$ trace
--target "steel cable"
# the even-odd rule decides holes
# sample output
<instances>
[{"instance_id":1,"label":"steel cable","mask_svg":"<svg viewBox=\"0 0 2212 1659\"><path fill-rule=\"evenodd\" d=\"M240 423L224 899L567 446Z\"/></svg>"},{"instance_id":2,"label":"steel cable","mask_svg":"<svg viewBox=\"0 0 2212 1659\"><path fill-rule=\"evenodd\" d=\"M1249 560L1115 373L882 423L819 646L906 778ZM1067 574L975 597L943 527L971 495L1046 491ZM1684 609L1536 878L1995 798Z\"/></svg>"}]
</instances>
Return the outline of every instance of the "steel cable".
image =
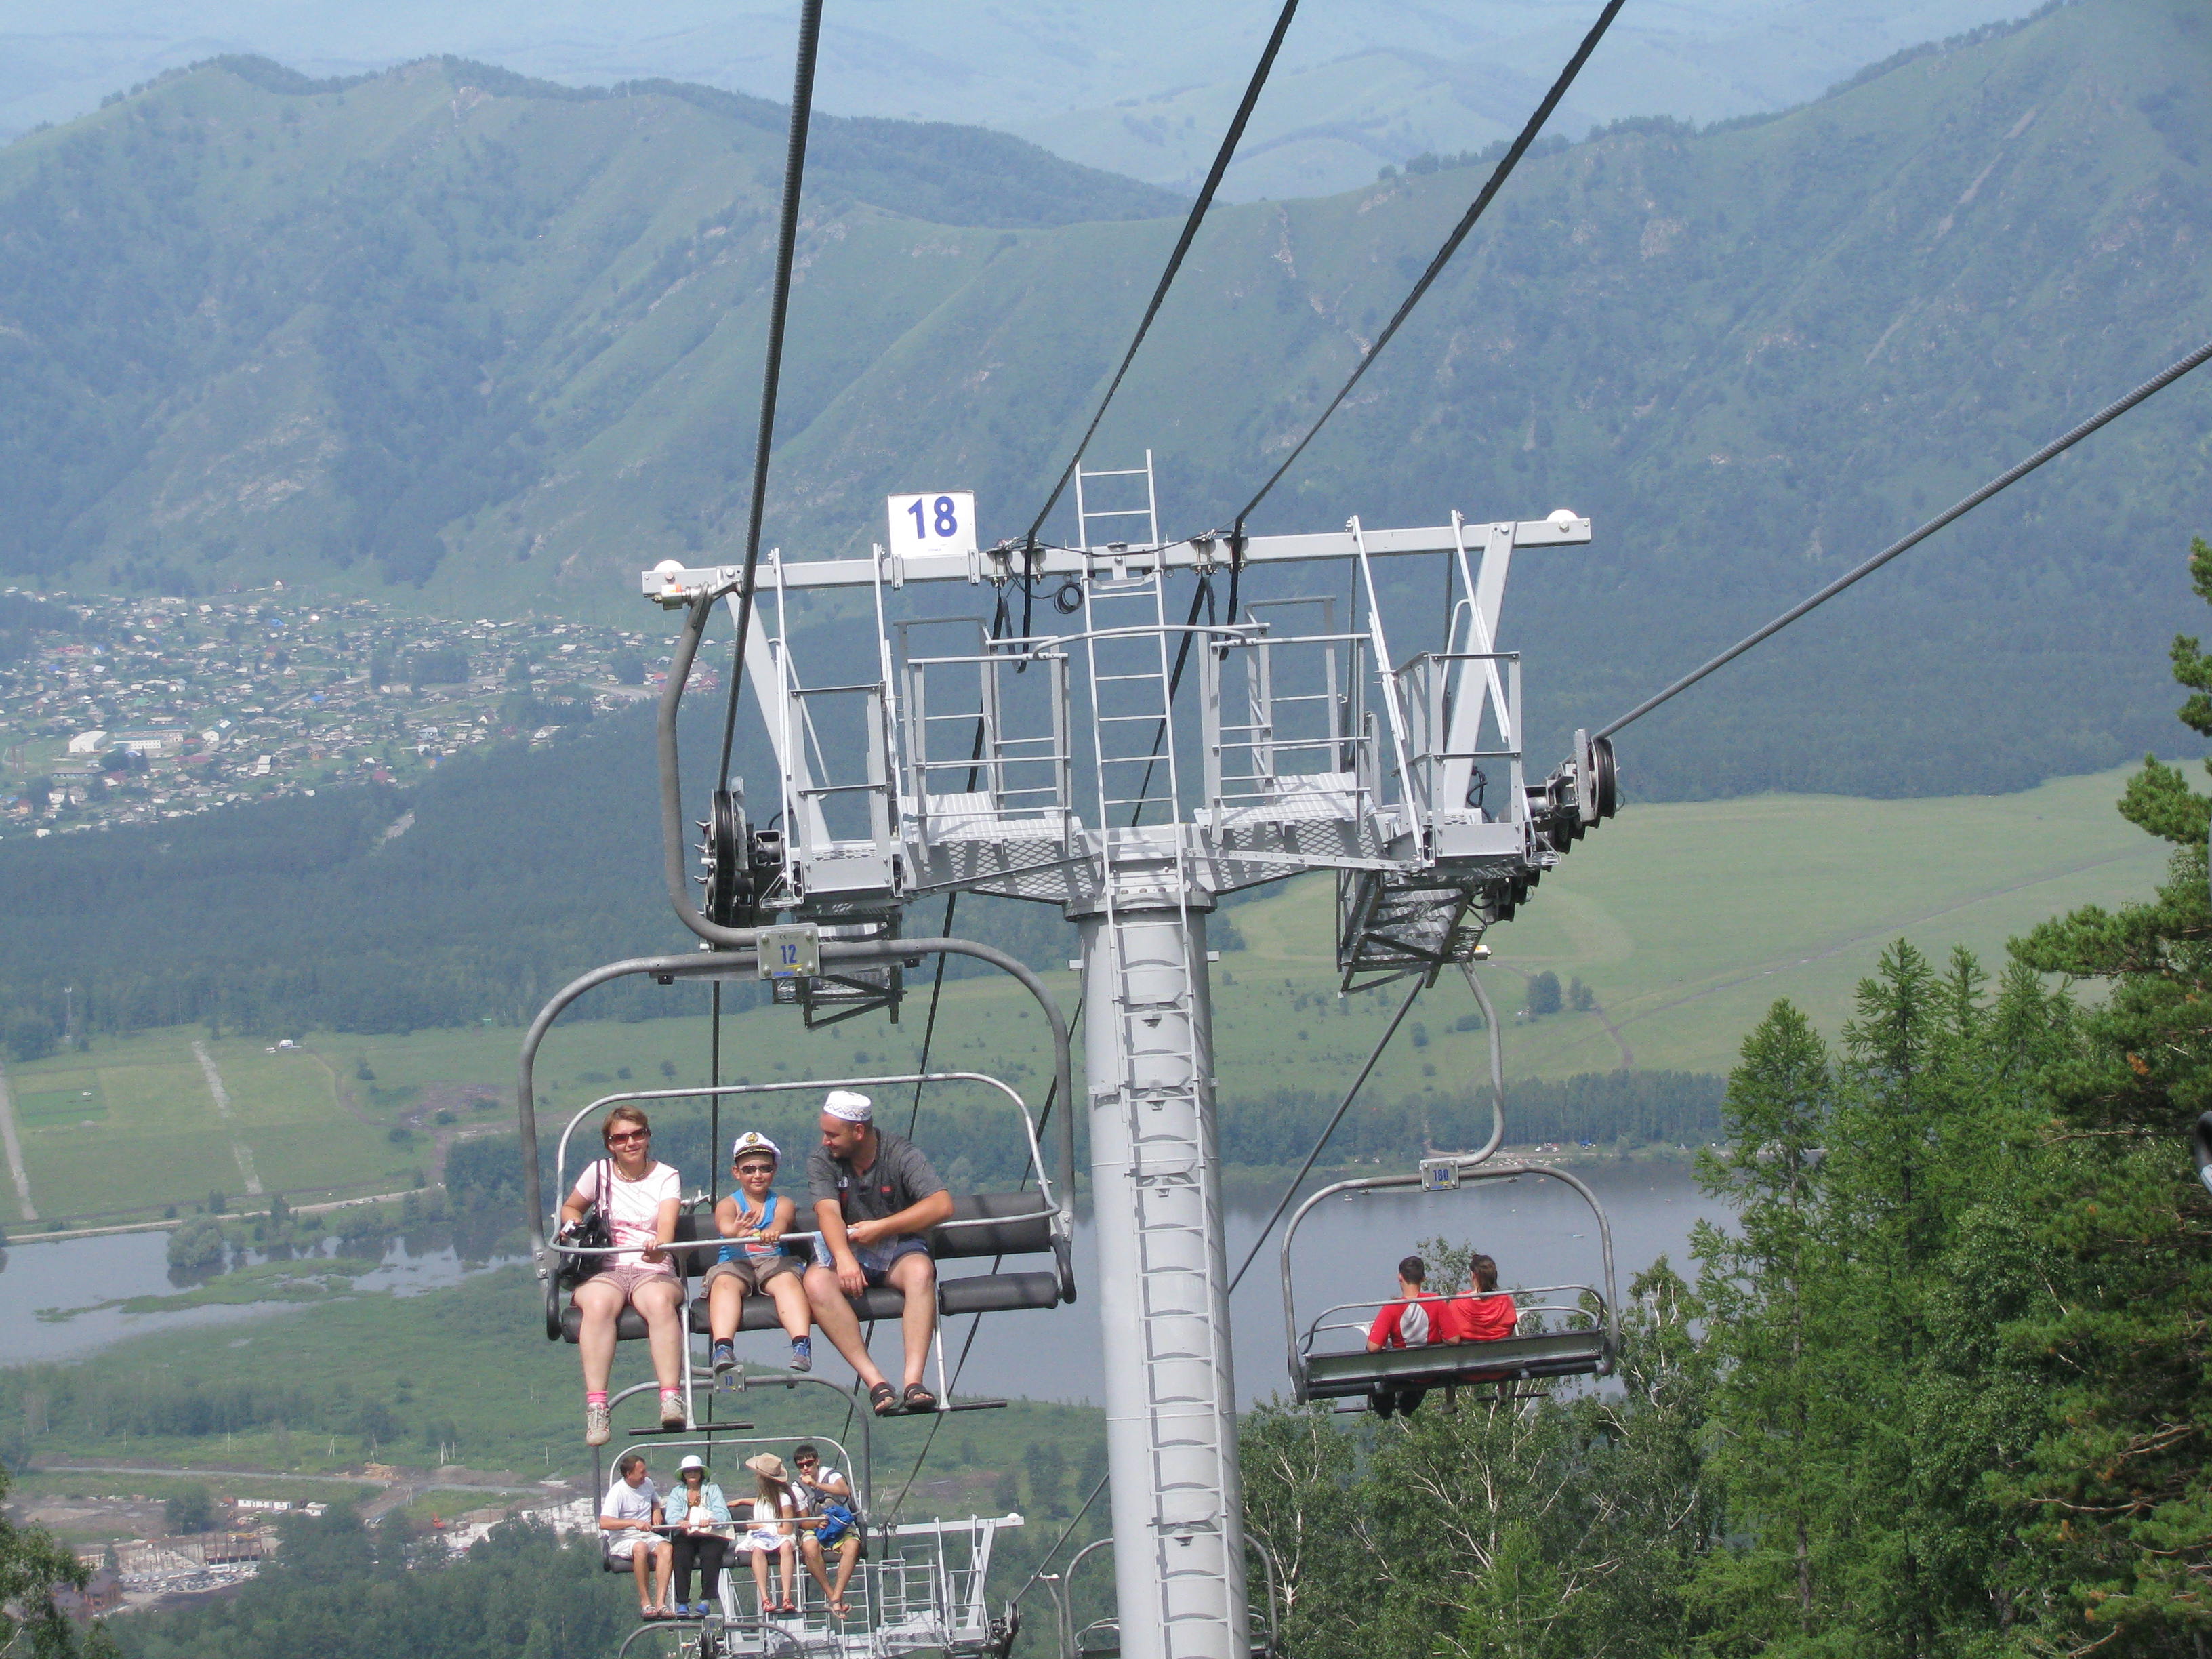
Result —
<instances>
[{"instance_id":1,"label":"steel cable","mask_svg":"<svg viewBox=\"0 0 2212 1659\"><path fill-rule=\"evenodd\" d=\"M1228 1290L1232 1293L1256 1257L1274 1225L1279 1222L1352 1103L1423 988L1423 980L1419 977L1367 1059L1328 1124L1252 1244L1251 1249L1231 1281Z\"/></svg>"},{"instance_id":2,"label":"steel cable","mask_svg":"<svg viewBox=\"0 0 2212 1659\"><path fill-rule=\"evenodd\" d=\"M1025 1584L1012 1599L1013 1604L1018 1604L1042 1577L1045 1568L1066 1543L1097 1498L1105 1489L1110 1476L1102 1476L1060 1534L1046 1553Z\"/></svg>"},{"instance_id":3,"label":"steel cable","mask_svg":"<svg viewBox=\"0 0 2212 1659\"><path fill-rule=\"evenodd\" d=\"M1760 629L1592 734L1596 737L1609 737L1752 648L2041 466L2111 421L2212 358L2212 342L2208 342L1926 523L1799 603Z\"/></svg>"},{"instance_id":4,"label":"steel cable","mask_svg":"<svg viewBox=\"0 0 2212 1659\"><path fill-rule=\"evenodd\" d=\"M1238 145L1296 12L1298 0L1285 0L1277 21L1133 336L1070 459L1022 540L1024 548L1023 637L1031 636L1037 532L1064 493L1128 370L1177 275Z\"/></svg>"},{"instance_id":5,"label":"steel cable","mask_svg":"<svg viewBox=\"0 0 2212 1659\"><path fill-rule=\"evenodd\" d=\"M933 1415L930 1431L898 1495L885 1512L887 1518L894 1518L921 1470L947 1412L940 1410ZM981 1312L972 1315L969 1329L946 1385L946 1402L951 1401L980 1328ZM1055 1105L1059 1084L1056 1077L1050 1085L1038 1119L1038 1132L1040 1138ZM1071 1015L1071 1024L1081 1019L1082 1000L1079 995ZM991 1272L997 1273L1004 1260L1003 1255L994 1257ZM1027 1175L1018 1190L1026 1191ZM1073 1194L1069 1194L1066 1200L1072 1204Z\"/></svg>"},{"instance_id":6,"label":"steel cable","mask_svg":"<svg viewBox=\"0 0 2212 1659\"><path fill-rule=\"evenodd\" d=\"M768 337L732 665L726 700L716 791L727 787L736 717L743 681L745 648L753 612L765 497L779 388L822 11L822 0L803 0L799 28Z\"/></svg>"},{"instance_id":7,"label":"steel cable","mask_svg":"<svg viewBox=\"0 0 2212 1659\"><path fill-rule=\"evenodd\" d=\"M1248 517L1283 477L1366 373L1449 261L1540 133L1607 32L1626 0L1609 0L1600 16L1396 313L1363 355L1351 375L1280 465L1237 514L1232 531L1232 547L1241 550Z\"/></svg>"}]
</instances>

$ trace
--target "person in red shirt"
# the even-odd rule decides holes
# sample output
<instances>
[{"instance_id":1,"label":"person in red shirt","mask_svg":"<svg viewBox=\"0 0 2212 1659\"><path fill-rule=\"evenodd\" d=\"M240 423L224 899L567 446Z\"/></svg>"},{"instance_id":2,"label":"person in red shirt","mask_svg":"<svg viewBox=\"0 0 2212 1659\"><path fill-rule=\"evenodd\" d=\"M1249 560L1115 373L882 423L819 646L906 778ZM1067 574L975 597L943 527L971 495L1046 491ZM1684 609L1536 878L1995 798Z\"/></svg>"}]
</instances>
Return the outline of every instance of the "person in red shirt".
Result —
<instances>
[{"instance_id":1,"label":"person in red shirt","mask_svg":"<svg viewBox=\"0 0 2212 1659\"><path fill-rule=\"evenodd\" d=\"M1497 1264L1488 1255L1477 1254L1470 1259L1469 1268L1474 1293L1452 1301L1448 1313L1451 1326L1450 1340L1455 1343L1483 1343L1500 1340L1516 1334L1520 1310L1513 1295L1498 1292ZM1464 1380L1486 1380L1486 1373L1472 1372Z\"/></svg>"},{"instance_id":2,"label":"person in red shirt","mask_svg":"<svg viewBox=\"0 0 2212 1659\"><path fill-rule=\"evenodd\" d=\"M1419 1255L1408 1255L1398 1266L1400 1299L1383 1305L1372 1324L1366 1345L1367 1352L1425 1346L1454 1340L1449 1301L1425 1292L1425 1265ZM1425 1386L1378 1386L1370 1391L1370 1404L1379 1417L1388 1418L1395 1413L1410 1417L1428 1392Z\"/></svg>"}]
</instances>

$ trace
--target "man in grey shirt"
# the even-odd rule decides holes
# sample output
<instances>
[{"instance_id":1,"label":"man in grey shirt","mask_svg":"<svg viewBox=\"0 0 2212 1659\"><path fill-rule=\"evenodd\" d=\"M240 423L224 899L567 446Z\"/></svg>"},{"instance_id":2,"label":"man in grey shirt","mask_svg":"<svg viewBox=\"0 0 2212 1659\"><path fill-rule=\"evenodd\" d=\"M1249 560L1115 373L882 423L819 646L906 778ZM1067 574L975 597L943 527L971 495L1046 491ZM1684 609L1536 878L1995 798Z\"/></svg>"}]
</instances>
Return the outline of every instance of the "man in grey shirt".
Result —
<instances>
[{"instance_id":1,"label":"man in grey shirt","mask_svg":"<svg viewBox=\"0 0 2212 1659\"><path fill-rule=\"evenodd\" d=\"M876 1415L934 1412L939 1403L922 1382L936 1316L934 1264L922 1232L951 1218L953 1200L926 1156L908 1140L875 1127L869 1097L842 1089L828 1095L820 1122L822 1139L807 1163L810 1190L821 1238L805 1283L817 1324L866 1385ZM868 1353L850 1297L876 1285L889 1285L902 1292L903 1393L896 1393Z\"/></svg>"}]
</instances>

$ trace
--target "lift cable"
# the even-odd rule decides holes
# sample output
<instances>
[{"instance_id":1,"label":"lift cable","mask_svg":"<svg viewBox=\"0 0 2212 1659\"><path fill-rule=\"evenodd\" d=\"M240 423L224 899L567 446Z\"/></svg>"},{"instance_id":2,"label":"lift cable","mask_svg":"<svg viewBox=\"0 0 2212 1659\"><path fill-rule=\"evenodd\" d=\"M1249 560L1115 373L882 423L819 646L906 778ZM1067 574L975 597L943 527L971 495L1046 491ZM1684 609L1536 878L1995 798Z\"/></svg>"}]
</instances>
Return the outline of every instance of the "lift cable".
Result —
<instances>
[{"instance_id":1,"label":"lift cable","mask_svg":"<svg viewBox=\"0 0 2212 1659\"><path fill-rule=\"evenodd\" d=\"M1071 459L1022 540L1024 549L1023 636L1030 635L1038 532L1069 484L1177 275L1234 155L1296 12L1298 0L1285 0L1273 30L1133 336Z\"/></svg>"},{"instance_id":2,"label":"lift cable","mask_svg":"<svg viewBox=\"0 0 2212 1659\"><path fill-rule=\"evenodd\" d=\"M756 453L752 495L735 644L726 701L715 791L727 788L757 575L765 491L778 389L820 22L821 0L803 0L788 137L783 201ZM717 1195L720 1170L714 1148L719 1142L722 998L720 981L712 986L710 1036L709 1197Z\"/></svg>"},{"instance_id":3,"label":"lift cable","mask_svg":"<svg viewBox=\"0 0 2212 1659\"><path fill-rule=\"evenodd\" d=\"M736 717L743 681L746 644L753 612L765 499L779 389L822 11L822 0L803 0L801 13L766 352L734 652L726 706L716 790L727 787Z\"/></svg>"},{"instance_id":4,"label":"lift cable","mask_svg":"<svg viewBox=\"0 0 2212 1659\"><path fill-rule=\"evenodd\" d=\"M1822 588L1759 629L1594 733L1595 737L1609 737L1756 646L2072 447L2075 443L2212 358L2212 342L2206 343L2119 399L2112 403L1933 519Z\"/></svg>"},{"instance_id":5,"label":"lift cable","mask_svg":"<svg viewBox=\"0 0 2212 1659\"><path fill-rule=\"evenodd\" d=\"M888 1518L894 1518L925 1464L946 1413L943 1409L933 1414L930 1430L899 1493L884 1513ZM981 1312L971 1316L969 1328L946 1385L948 1401L957 1388L981 1327ZM1056 1075L1049 1085L1038 1120L1037 1133L1041 1138L1055 1103L1058 1081ZM1080 1021L1083 1001L1079 995L1073 1006L1069 1024L1073 1028ZM1004 1261L1003 1255L994 1258L991 1272L996 1273ZM1026 1191L1028 1176L1025 1171L1019 1190Z\"/></svg>"},{"instance_id":6,"label":"lift cable","mask_svg":"<svg viewBox=\"0 0 2212 1659\"><path fill-rule=\"evenodd\" d=\"M1604 9L1565 68L1393 317L1364 353L1349 378L1268 479L1237 514L1231 533L1232 546L1241 549L1248 517L1279 482L1366 373L1446 266L1541 131L1607 30L1626 0L1608 0Z\"/></svg>"},{"instance_id":7,"label":"lift cable","mask_svg":"<svg viewBox=\"0 0 2212 1659\"><path fill-rule=\"evenodd\" d=\"M1045 1571L1059 1551L1066 1543L1092 1504L1107 1486L1110 1475L1102 1475L1062 1532L1048 1550L1028 1580L1012 1599L1012 1604L1017 1605L1042 1578Z\"/></svg>"},{"instance_id":8,"label":"lift cable","mask_svg":"<svg viewBox=\"0 0 2212 1659\"><path fill-rule=\"evenodd\" d=\"M1168 685L1166 709L1157 726L1145 770L1133 808L1128 826L1136 829L1147 798L1157 763L1172 716L1172 704L1186 668L1191 647L1197 636L1194 631L1201 609L1206 612L1210 626L1215 620L1211 574L1202 574L1196 586ZM1231 589L1234 592L1237 574L1232 570Z\"/></svg>"},{"instance_id":9,"label":"lift cable","mask_svg":"<svg viewBox=\"0 0 2212 1659\"><path fill-rule=\"evenodd\" d=\"M1282 1216L1320 1156L1423 988L1425 976L1416 976L1415 983L1377 1042L1322 1133L1291 1182L1288 1184L1271 1216L1254 1241L1247 1257L1230 1283L1229 1291L1232 1293L1257 1256L1271 1231Z\"/></svg>"}]
</instances>

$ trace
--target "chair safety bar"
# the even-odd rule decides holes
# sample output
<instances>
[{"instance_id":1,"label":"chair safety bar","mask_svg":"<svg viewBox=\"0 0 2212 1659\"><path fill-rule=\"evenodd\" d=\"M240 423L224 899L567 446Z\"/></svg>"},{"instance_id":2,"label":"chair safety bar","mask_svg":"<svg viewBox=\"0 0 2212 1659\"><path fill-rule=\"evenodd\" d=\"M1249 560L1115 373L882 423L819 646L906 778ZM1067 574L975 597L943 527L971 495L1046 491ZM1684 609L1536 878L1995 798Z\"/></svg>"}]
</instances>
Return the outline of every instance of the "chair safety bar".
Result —
<instances>
[{"instance_id":1,"label":"chair safety bar","mask_svg":"<svg viewBox=\"0 0 2212 1659\"><path fill-rule=\"evenodd\" d=\"M570 1139L585 1120L619 1103L822 1091L864 1086L881 1087L969 1081L995 1089L1011 1103L1021 1116L1032 1170L1036 1174L1047 1217L1056 1210L1052 1179L1045 1167L1034 1118L1020 1093L1001 1079L983 1072L954 1071L951 1072L787 1080L760 1084L740 1083L714 1087L623 1091L599 1097L575 1112L564 1127L556 1148L556 1185L564 1194L569 1188L566 1170ZM556 1243L552 1248L562 1255L589 1255L586 1249ZM816 1233L792 1231L782 1236L787 1239L816 1238ZM945 1225L976 1225L983 1223L971 1221Z\"/></svg>"}]
</instances>

